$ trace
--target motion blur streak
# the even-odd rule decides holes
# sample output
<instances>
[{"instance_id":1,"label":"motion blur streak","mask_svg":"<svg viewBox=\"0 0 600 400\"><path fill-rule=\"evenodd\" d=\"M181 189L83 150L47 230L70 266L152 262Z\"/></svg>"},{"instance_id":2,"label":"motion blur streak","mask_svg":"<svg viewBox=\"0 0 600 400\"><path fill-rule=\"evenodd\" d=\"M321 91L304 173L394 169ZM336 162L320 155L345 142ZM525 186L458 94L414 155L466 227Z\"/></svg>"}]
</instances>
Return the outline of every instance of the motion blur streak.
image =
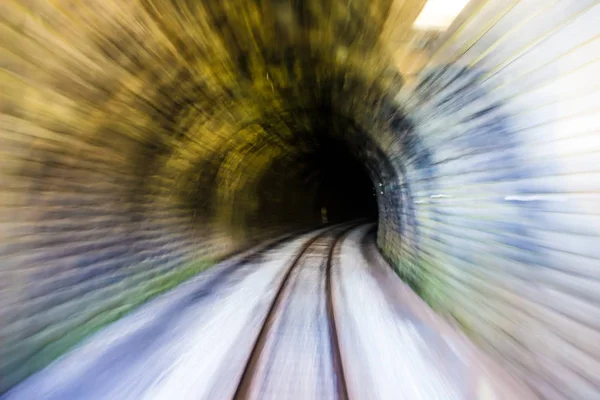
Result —
<instances>
[{"instance_id":1,"label":"motion blur streak","mask_svg":"<svg viewBox=\"0 0 600 400\"><path fill-rule=\"evenodd\" d=\"M140 398L355 398L600 399L600 172L600 0L479 0L465 1L411 0L0 0L0 392L17 399ZM366 224L337 238L349 225L334 224L366 220L377 221L374 235ZM384 269L378 250L411 290ZM278 282L296 259L284 288ZM305 240L323 234L312 248Z\"/></svg>"}]
</instances>

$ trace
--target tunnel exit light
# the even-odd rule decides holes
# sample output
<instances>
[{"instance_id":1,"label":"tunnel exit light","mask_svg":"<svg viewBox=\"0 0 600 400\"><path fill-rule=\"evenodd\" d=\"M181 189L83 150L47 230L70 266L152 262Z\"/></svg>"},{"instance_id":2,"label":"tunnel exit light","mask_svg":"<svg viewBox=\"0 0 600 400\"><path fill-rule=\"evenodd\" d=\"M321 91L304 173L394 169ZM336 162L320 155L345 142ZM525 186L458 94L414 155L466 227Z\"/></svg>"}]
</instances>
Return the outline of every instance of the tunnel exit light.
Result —
<instances>
[{"instance_id":1,"label":"tunnel exit light","mask_svg":"<svg viewBox=\"0 0 600 400\"><path fill-rule=\"evenodd\" d=\"M433 30L442 31L448 28L456 17L469 2L471 0L428 0L413 25L414 29L425 30Z\"/></svg>"}]
</instances>

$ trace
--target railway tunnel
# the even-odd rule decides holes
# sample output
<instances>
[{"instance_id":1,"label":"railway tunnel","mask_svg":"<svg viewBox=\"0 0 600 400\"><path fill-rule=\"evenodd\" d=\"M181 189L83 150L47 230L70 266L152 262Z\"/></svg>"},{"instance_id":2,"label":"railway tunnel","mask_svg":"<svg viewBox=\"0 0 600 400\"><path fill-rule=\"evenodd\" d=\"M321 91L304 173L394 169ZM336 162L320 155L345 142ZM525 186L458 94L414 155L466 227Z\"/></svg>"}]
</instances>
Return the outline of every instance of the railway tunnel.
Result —
<instances>
[{"instance_id":1,"label":"railway tunnel","mask_svg":"<svg viewBox=\"0 0 600 400\"><path fill-rule=\"evenodd\" d=\"M478 346L544 398L594 399L600 396L598 276L599 105L598 57L600 53L598 0L370 1L139 0L135 1L9 0L0 3L0 201L0 394L51 363L98 330L219 261L277 236L357 219L375 220L377 246L396 273L436 311L454 322ZM455 12L445 21L423 22L425 11L437 5Z\"/></svg>"}]
</instances>

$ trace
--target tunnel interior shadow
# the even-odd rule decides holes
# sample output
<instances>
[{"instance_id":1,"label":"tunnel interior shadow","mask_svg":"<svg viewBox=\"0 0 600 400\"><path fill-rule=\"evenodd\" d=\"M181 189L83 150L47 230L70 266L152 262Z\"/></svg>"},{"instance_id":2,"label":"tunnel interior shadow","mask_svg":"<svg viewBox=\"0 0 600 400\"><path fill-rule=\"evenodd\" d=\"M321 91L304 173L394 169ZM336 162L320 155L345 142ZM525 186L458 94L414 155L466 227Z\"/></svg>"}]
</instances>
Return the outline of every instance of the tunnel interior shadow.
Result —
<instances>
[{"instance_id":1,"label":"tunnel interior shadow","mask_svg":"<svg viewBox=\"0 0 600 400\"><path fill-rule=\"evenodd\" d=\"M359 219L364 219L376 222L378 218L378 199L369 167L374 161L364 159L365 149L373 147L371 143L366 142L349 119L338 116L326 105L322 104L316 108L301 110L308 115L309 122L298 135L293 136L298 140L288 145L295 150L276 159L261 178L258 187L261 207L256 217L267 218L278 208L285 207L290 222L298 222L299 217L320 223L337 223Z\"/></svg>"},{"instance_id":2,"label":"tunnel interior shadow","mask_svg":"<svg viewBox=\"0 0 600 400\"><path fill-rule=\"evenodd\" d=\"M322 222L336 223L361 218L376 221L378 213L377 200L373 183L362 163L353 155L345 144L330 136L322 136L319 140L319 146L315 152L310 155L314 169L316 189L316 199L317 211L321 216Z\"/></svg>"}]
</instances>

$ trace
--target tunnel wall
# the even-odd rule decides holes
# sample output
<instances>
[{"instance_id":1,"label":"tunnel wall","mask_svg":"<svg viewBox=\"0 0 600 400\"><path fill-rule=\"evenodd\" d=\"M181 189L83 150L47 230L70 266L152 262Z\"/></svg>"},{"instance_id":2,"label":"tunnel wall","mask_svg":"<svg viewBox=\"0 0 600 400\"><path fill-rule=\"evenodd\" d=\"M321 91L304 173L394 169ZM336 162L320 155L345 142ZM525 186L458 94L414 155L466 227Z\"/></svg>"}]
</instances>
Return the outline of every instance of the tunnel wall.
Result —
<instances>
[{"instance_id":1,"label":"tunnel wall","mask_svg":"<svg viewBox=\"0 0 600 400\"><path fill-rule=\"evenodd\" d=\"M404 171L399 181L390 187L388 203L401 210L400 228L381 219L379 245L398 267L399 272L435 309L454 318L467 334L535 388L545 398L591 399L600 397L599 270L600 229L598 188L600 153L599 127L600 7L597 1L495 1L472 3L447 34L431 47L429 64L416 81L404 87L397 99L416 137L398 148L388 145L390 154L402 154L396 166ZM393 204L399 195L408 200L404 205Z\"/></svg>"},{"instance_id":2,"label":"tunnel wall","mask_svg":"<svg viewBox=\"0 0 600 400\"><path fill-rule=\"evenodd\" d=\"M220 1L80 1L14 0L0 2L0 202L0 393L58 357L82 339L146 301L213 264L217 260L269 237L321 225L311 156L319 145L315 132L362 137L361 126L337 129L327 120L348 118L346 114L336 117L331 105L334 92L345 101L349 115L362 100L352 99L350 91L367 86L361 71L382 72L387 64L364 54L377 54L377 30L385 15L385 7L337 7L335 2L296 4L286 2ZM362 138L360 152L376 167L377 148ZM336 45L340 38L345 41L337 52Z\"/></svg>"},{"instance_id":3,"label":"tunnel wall","mask_svg":"<svg viewBox=\"0 0 600 400\"><path fill-rule=\"evenodd\" d=\"M431 50L429 65L417 79L404 85L389 56L395 44L384 35L389 2L309 1L305 2L201 1L76 2L68 0L1 1L0 5L2 65L0 72L0 182L2 186L0 216L0 392L47 364L89 333L213 263L217 259L267 237L320 224L306 156L314 150L314 132L324 132L322 108L328 110L331 134L346 141L371 174L379 206L378 244L399 273L435 309L454 318L472 338L548 398L592 398L597 396L598 318L596 274L598 262L597 129L598 6L595 1L475 1Z\"/></svg>"},{"instance_id":4,"label":"tunnel wall","mask_svg":"<svg viewBox=\"0 0 600 400\"><path fill-rule=\"evenodd\" d=\"M1 228L0 235L0 393L54 359L89 334L157 294L211 265L214 261L263 239L316 224L310 209L296 204L310 204L309 192L294 190L292 174L285 174L290 161L275 161L278 147L290 145L285 140L267 137L252 106L231 107L234 95L220 79L228 79L201 65L194 66L207 75L196 77L181 66L190 61L182 50L172 47L172 39L190 45L190 38L169 36L175 22L150 18L150 10L114 2L90 2L88 6L71 2L13 1L0 3L2 61L0 99ZM256 194L260 181L274 163L280 167L269 178L281 185ZM285 114L278 113L267 121L285 136ZM227 65L205 59L225 71ZM219 138L219 134L236 133L237 137ZM262 218L255 216L261 209L268 209ZM262 98L261 108L271 100ZM220 42L212 38L213 48ZM277 182L277 174L286 176Z\"/></svg>"}]
</instances>

